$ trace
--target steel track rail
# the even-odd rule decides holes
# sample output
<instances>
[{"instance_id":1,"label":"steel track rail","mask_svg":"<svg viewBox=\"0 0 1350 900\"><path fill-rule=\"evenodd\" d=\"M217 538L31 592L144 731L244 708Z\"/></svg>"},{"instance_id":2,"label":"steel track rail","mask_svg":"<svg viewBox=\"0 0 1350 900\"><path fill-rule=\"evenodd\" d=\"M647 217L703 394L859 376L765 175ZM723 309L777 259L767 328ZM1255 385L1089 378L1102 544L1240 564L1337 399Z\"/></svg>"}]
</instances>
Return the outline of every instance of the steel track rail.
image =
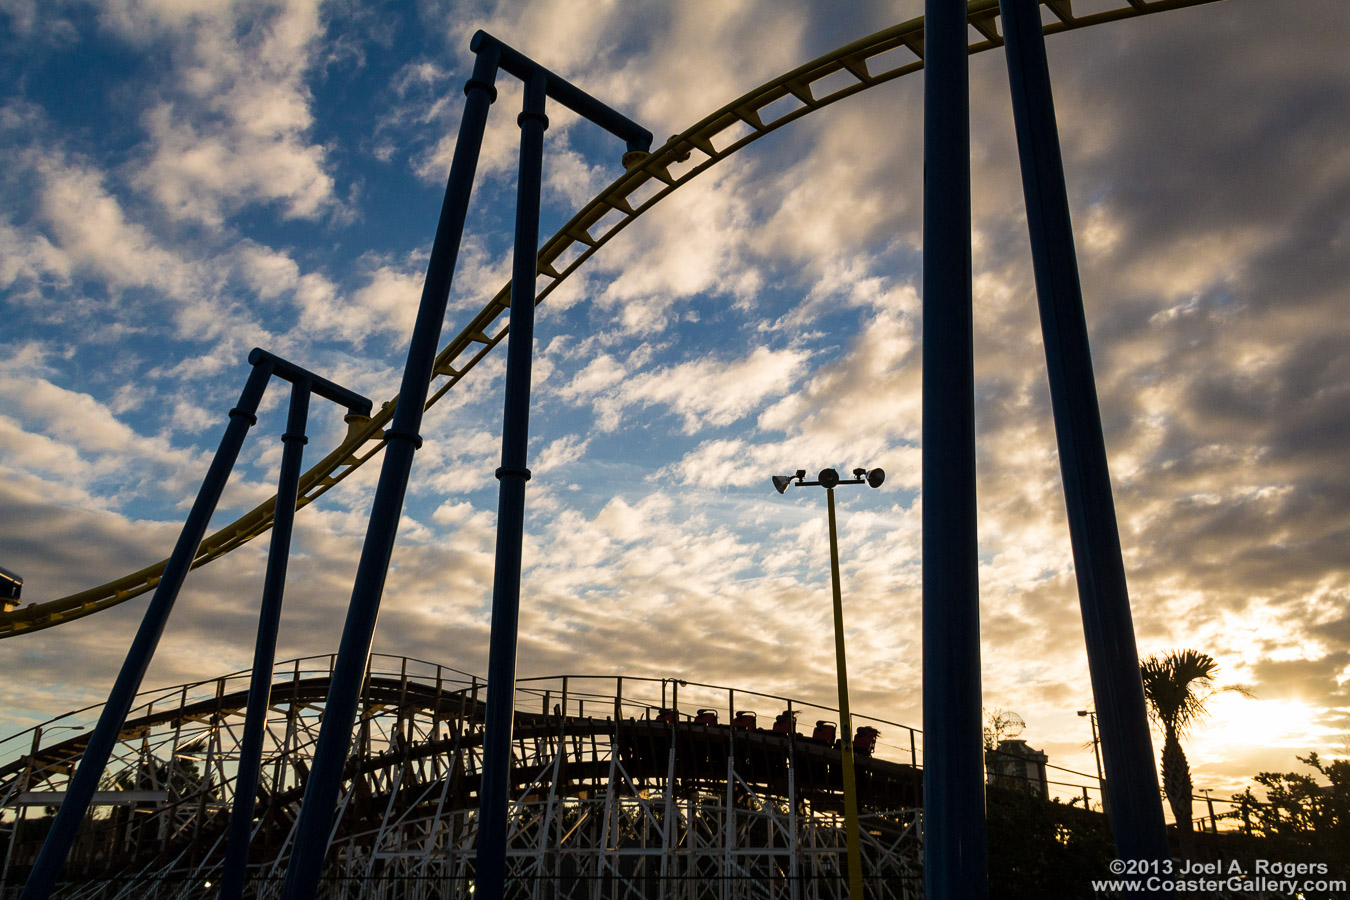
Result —
<instances>
[{"instance_id":1,"label":"steel track rail","mask_svg":"<svg viewBox=\"0 0 1350 900\"><path fill-rule=\"evenodd\" d=\"M538 273L544 277L536 305L628 225L675 190L752 142L814 111L922 68L924 23L921 16L846 45L794 69L736 99L671 138L605 188L544 243L538 254ZM164 560L93 588L50 601L34 603L0 615L0 639L45 629L107 609L155 588L168 560ZM427 408L431 407L506 337L510 327L501 320L509 310L510 282L506 283L436 357ZM350 422L347 438L301 477L297 510L313 502L384 449L383 430L392 417L397 397L385 402L370 419ZM1218 2L1211 0L1096 0L1085 14L1085 0L1041 0L1050 16L1043 30L1048 35L1137 16ZM271 498L203 540L192 563L193 569L223 556L271 528L276 497ZM969 0L968 11L971 35L970 55L1001 46L998 0Z\"/></svg>"}]
</instances>

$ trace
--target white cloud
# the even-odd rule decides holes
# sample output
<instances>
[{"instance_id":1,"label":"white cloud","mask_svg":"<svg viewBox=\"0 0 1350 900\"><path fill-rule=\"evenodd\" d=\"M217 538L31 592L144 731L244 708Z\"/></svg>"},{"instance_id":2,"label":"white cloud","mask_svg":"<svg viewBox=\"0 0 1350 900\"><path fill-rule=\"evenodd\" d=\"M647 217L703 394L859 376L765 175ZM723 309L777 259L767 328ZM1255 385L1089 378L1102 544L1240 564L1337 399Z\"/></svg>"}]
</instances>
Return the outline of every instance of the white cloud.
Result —
<instances>
[{"instance_id":1,"label":"white cloud","mask_svg":"<svg viewBox=\"0 0 1350 900\"><path fill-rule=\"evenodd\" d=\"M595 299L599 307L613 314L624 331L642 335L657 333L675 326L682 317L673 310L679 301L704 292L751 305L765 277L745 251L747 236L754 224L751 209L741 188L744 173L733 159L720 170L702 176L667 199L657 209L636 221L614 239L596 262L601 269L620 266L617 274Z\"/></svg>"},{"instance_id":2,"label":"white cloud","mask_svg":"<svg viewBox=\"0 0 1350 900\"><path fill-rule=\"evenodd\" d=\"M313 125L312 101L305 80L322 28L317 1L305 0L243 5L191 4L121 0L103 8L102 23L135 44L164 47L171 62L171 76L159 87L166 100L148 109L143 122L153 147L136 177L136 185L152 194L170 216L216 226L248 204L277 204L286 218L314 219L338 207L326 150L308 137Z\"/></svg>"},{"instance_id":3,"label":"white cloud","mask_svg":"<svg viewBox=\"0 0 1350 900\"><path fill-rule=\"evenodd\" d=\"M20 230L5 222L0 222L0 288L8 289L20 280L37 280L43 278L51 278L59 283L64 283L69 279L70 261L46 236Z\"/></svg>"},{"instance_id":4,"label":"white cloud","mask_svg":"<svg viewBox=\"0 0 1350 900\"><path fill-rule=\"evenodd\" d=\"M316 218L334 203L332 178L325 172L324 152L320 147L248 132L234 134L221 127L174 120L174 106L166 103L147 113L145 123L156 152L136 180L137 186L148 191L171 216L220 227L226 217L250 203L279 202L286 218Z\"/></svg>"},{"instance_id":5,"label":"white cloud","mask_svg":"<svg viewBox=\"0 0 1350 900\"><path fill-rule=\"evenodd\" d=\"M128 221L119 200L109 191L103 174L95 169L66 160L55 153L36 158L34 168L42 182L42 213L51 228L63 258L62 265L52 266L59 275L77 267L104 280L116 287L151 287L171 297L183 297L206 290L203 273L175 253L165 248L142 226Z\"/></svg>"},{"instance_id":6,"label":"white cloud","mask_svg":"<svg viewBox=\"0 0 1350 900\"><path fill-rule=\"evenodd\" d=\"M537 459L531 467L533 474L540 475L563 468L584 457L590 441L578 435L566 435L552 441L539 451Z\"/></svg>"},{"instance_id":7,"label":"white cloud","mask_svg":"<svg viewBox=\"0 0 1350 900\"><path fill-rule=\"evenodd\" d=\"M260 299L271 300L298 287L301 276L300 267L291 257L274 249L249 242L245 242L238 252L238 265L248 286Z\"/></svg>"},{"instance_id":8,"label":"white cloud","mask_svg":"<svg viewBox=\"0 0 1350 900\"><path fill-rule=\"evenodd\" d=\"M600 426L607 431L616 428L625 410L634 406L645 408L660 406L682 416L684 432L694 433L708 426L728 425L749 414L766 398L784 392L803 369L810 354L796 349L774 350L761 346L734 363L713 359L701 359L636 374L623 375L612 358L603 355L592 361L560 393L573 402L590 401L598 412Z\"/></svg>"}]
</instances>

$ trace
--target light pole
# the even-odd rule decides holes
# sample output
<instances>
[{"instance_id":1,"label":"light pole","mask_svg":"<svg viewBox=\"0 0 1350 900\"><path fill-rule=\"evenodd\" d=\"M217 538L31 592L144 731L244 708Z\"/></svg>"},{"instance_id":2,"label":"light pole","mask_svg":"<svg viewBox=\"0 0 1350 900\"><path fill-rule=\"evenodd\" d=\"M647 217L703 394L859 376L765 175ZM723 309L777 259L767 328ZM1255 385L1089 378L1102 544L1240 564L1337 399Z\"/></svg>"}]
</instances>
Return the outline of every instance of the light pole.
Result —
<instances>
[{"instance_id":1,"label":"light pole","mask_svg":"<svg viewBox=\"0 0 1350 900\"><path fill-rule=\"evenodd\" d=\"M1092 740L1102 802L1103 812L1109 818L1109 803L1106 792L1100 750L1100 744L1095 711L1081 710L1076 712L1079 717L1089 717L1092 731Z\"/></svg>"},{"instance_id":2,"label":"light pole","mask_svg":"<svg viewBox=\"0 0 1350 900\"><path fill-rule=\"evenodd\" d=\"M841 484L866 484L875 489L884 481L884 471L879 468L869 470L858 468L852 470L853 480L842 480L835 469L823 469L815 481L805 481L806 470L798 470L791 476L772 476L773 485L781 495L793 483L799 486L821 486L826 488L833 599L833 611L841 737L841 767L843 776L845 823L849 879L849 896L855 900L863 900L863 888L851 720L848 701L847 677L834 494L834 488Z\"/></svg>"}]
</instances>

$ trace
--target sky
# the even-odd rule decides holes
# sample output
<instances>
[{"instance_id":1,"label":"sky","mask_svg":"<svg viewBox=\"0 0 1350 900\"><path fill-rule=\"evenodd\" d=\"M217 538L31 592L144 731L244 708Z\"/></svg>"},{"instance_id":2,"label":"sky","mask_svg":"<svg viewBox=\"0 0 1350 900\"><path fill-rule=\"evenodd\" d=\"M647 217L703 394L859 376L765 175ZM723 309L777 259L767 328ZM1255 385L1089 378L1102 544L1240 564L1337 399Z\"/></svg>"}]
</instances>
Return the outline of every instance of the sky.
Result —
<instances>
[{"instance_id":1,"label":"sky","mask_svg":"<svg viewBox=\"0 0 1350 900\"><path fill-rule=\"evenodd\" d=\"M921 12L922 3L657 2L0 0L0 564L24 576L24 602L50 601L167 557L246 376L248 350L260 346L382 402L396 394L472 61L468 38L483 27L664 138L797 64ZM816 488L773 492L771 474L883 466L885 485L838 491L852 710L920 727L922 74L863 92L762 139L681 188L619 235L538 309L518 674L585 673L684 678L833 705L835 688L824 499ZM1227 796L1260 770L1303 770L1295 755L1344 755L1350 746L1350 323L1350 18L1343 0L1227 1L1053 36L1048 47L1093 355L1140 653L1196 647L1219 661L1221 684L1245 683L1256 698L1220 693L1186 743L1197 786ZM1053 432L1004 61L991 52L970 60L983 704L1022 715L1025 739L1059 765L1094 772L1085 710L1092 700ZM504 354L495 352L426 415L374 648L484 673L491 597ZM148 599L0 643L0 735L104 698ZM298 515L278 658L335 651L377 473L371 464ZM250 664L267 537L189 575L144 685L212 677ZM442 339L454 335L509 277L520 86L500 78ZM622 144L563 110L551 109L544 170L544 236L621 173ZM287 390L273 386L213 523L229 522L274 492ZM306 460L314 462L342 437L341 409L314 402Z\"/></svg>"}]
</instances>

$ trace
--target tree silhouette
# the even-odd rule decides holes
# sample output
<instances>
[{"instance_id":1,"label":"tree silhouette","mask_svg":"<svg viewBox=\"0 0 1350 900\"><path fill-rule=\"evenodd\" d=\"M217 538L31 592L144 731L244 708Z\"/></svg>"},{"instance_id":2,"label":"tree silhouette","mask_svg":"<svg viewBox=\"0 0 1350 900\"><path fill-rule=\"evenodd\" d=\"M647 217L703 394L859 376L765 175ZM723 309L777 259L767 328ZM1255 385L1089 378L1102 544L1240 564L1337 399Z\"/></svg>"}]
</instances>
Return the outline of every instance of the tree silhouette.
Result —
<instances>
[{"instance_id":1,"label":"tree silhouette","mask_svg":"<svg viewBox=\"0 0 1350 900\"><path fill-rule=\"evenodd\" d=\"M1220 687L1213 683L1219 666L1210 655L1194 650L1186 649L1151 655L1141 661L1140 671L1150 716L1163 731L1164 743L1161 755L1163 787L1174 816L1184 851L1189 846L1192 829L1192 797L1193 787L1189 765L1180 742L1195 721L1207 714L1206 703L1216 692L1232 690L1251 697L1250 691L1239 685Z\"/></svg>"},{"instance_id":2,"label":"tree silhouette","mask_svg":"<svg viewBox=\"0 0 1350 900\"><path fill-rule=\"evenodd\" d=\"M1330 785L1319 784L1313 775L1291 772L1260 772L1253 780L1265 789L1266 799L1260 801L1249 787L1233 798L1245 833L1263 837L1279 849L1271 853L1292 860L1304 858L1335 863L1343 869L1350 864L1350 759L1323 760L1316 752L1295 758L1329 779Z\"/></svg>"}]
</instances>

